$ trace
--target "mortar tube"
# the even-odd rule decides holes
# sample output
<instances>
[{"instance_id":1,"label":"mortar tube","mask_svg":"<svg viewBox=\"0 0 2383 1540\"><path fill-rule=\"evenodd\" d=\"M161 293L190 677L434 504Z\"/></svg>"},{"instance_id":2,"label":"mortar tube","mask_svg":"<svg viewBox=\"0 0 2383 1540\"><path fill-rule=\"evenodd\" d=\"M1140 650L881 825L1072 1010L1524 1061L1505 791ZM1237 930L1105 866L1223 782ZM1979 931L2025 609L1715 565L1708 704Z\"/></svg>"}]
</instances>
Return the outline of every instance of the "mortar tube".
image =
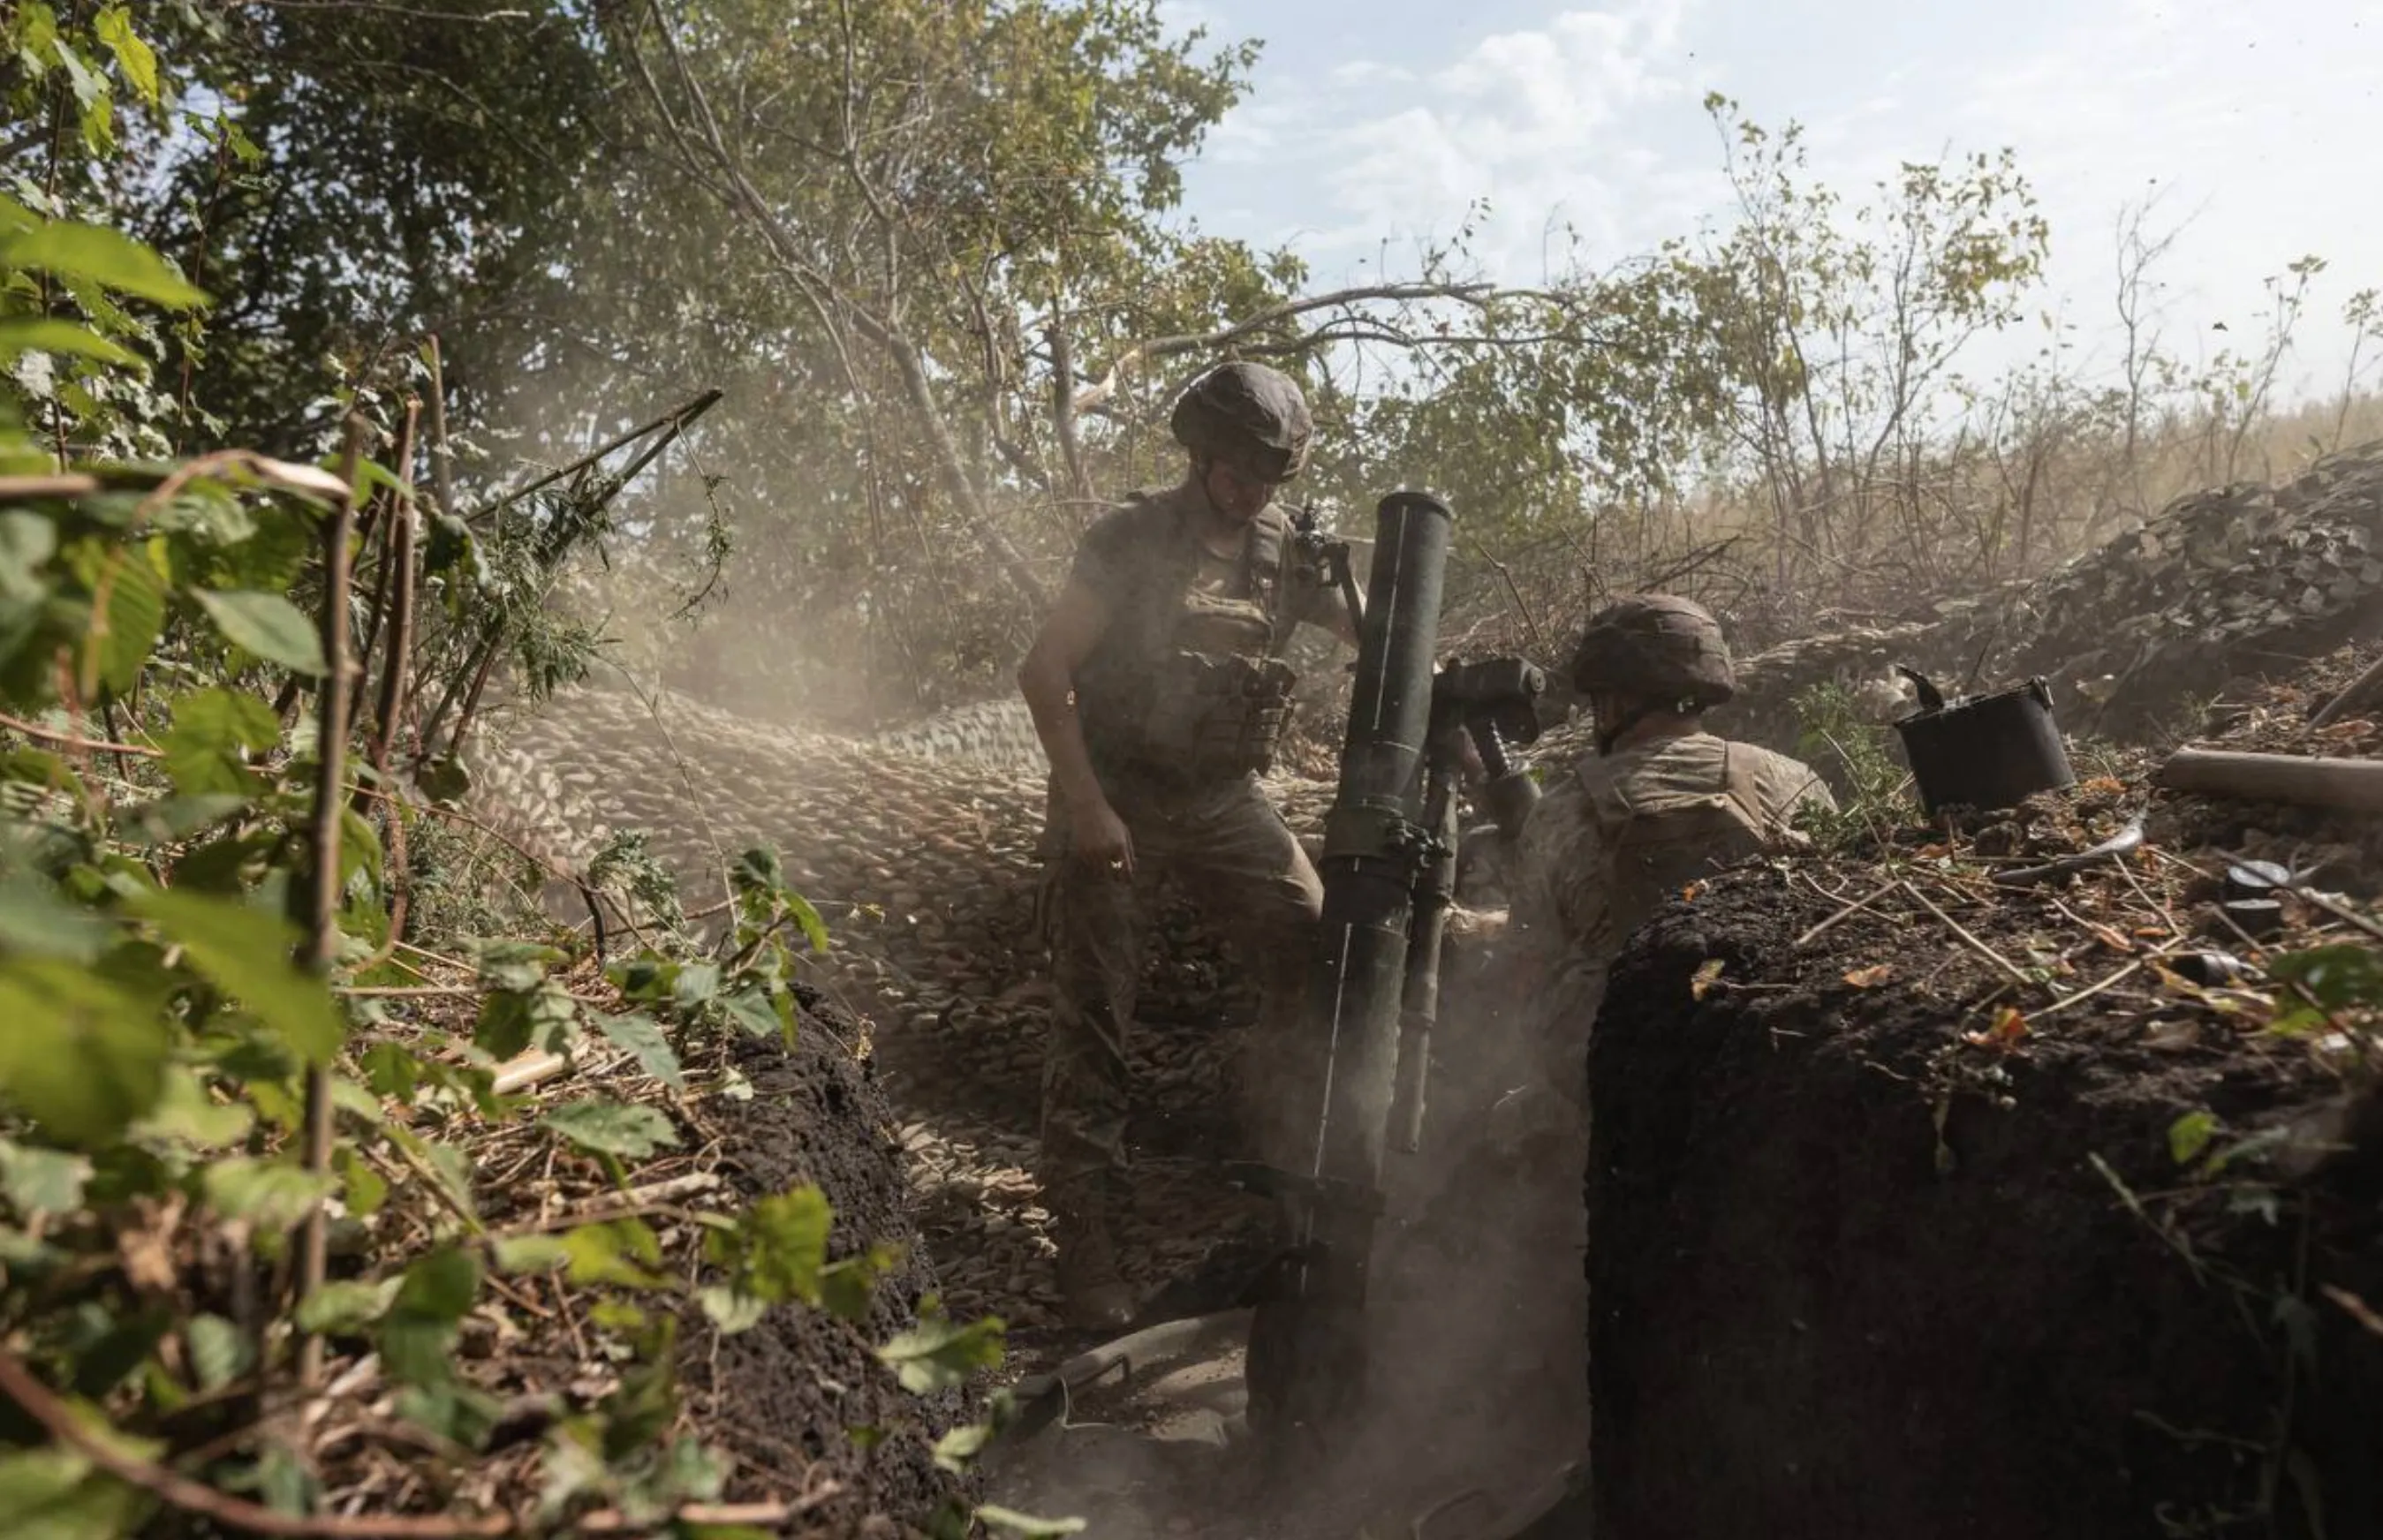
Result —
<instances>
[{"instance_id":1,"label":"mortar tube","mask_svg":"<svg viewBox=\"0 0 2383 1540\"><path fill-rule=\"evenodd\" d=\"M1427 494L1400 491L1377 505L1377 539L1336 800L1327 819L1323 860L1324 908L1302 1017L1320 1078L1312 1084L1314 1130L1285 1198L1287 1260L1253 1319L1247 1369L1253 1427L1269 1435L1278 1472L1296 1474L1296 1448L1311 1447L1363 1397L1365 1375L1363 1314L1396 1066L1413 893L1423 854L1421 769L1430 724L1438 610L1453 515L1444 501Z\"/></svg>"}]
</instances>

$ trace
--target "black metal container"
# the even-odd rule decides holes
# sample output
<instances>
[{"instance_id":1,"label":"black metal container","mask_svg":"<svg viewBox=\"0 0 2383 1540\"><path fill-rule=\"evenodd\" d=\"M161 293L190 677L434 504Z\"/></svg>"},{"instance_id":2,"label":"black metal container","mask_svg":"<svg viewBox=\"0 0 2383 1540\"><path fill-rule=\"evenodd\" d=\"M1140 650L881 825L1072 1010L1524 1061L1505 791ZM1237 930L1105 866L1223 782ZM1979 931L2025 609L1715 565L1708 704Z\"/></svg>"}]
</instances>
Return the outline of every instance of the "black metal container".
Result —
<instances>
[{"instance_id":1,"label":"black metal container","mask_svg":"<svg viewBox=\"0 0 2383 1540\"><path fill-rule=\"evenodd\" d=\"M1928 817L1932 820L1945 808L1961 805L1985 811L2013 807L2031 794L2072 785L2076 780L2055 721L2048 684L2040 677L1995 694L1943 701L1922 683L1923 709L1895 723Z\"/></svg>"}]
</instances>

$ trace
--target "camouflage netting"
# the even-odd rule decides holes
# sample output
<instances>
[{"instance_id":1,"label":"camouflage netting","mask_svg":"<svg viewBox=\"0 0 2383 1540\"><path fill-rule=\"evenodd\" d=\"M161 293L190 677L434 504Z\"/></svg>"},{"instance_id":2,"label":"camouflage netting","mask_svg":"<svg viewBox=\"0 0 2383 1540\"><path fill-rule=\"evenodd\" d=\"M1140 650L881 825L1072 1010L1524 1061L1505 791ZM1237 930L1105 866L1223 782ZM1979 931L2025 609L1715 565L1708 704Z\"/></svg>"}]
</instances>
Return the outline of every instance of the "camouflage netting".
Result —
<instances>
[{"instance_id":1,"label":"camouflage netting","mask_svg":"<svg viewBox=\"0 0 2383 1540\"><path fill-rule=\"evenodd\" d=\"M2363 631L2383 605L2383 439L2329 455L2280 487L2244 483L2180 499L2144 524L2031 582L1943 606L1940 622L1860 629L1797 641L1743 660L1740 699L1712 716L1718 729L1792 751L1799 730L1792 704L1798 692L1821 683L1857 688L1881 681L1897 662L1920 668L1947 692L1996 689L2038 675L2049 680L2064 730L2123 742L2142 737L2192 705L2239 693L2259 681L2282 677Z\"/></svg>"},{"instance_id":2,"label":"camouflage netting","mask_svg":"<svg viewBox=\"0 0 2383 1540\"><path fill-rule=\"evenodd\" d=\"M831 995L872 1029L866 1045L897 1109L922 1227L955 1312L992 1312L1030 1329L1056 1321L1043 1212L1031 1173L1047 1008L1035 919L1043 798L1041 757L1022 708L966 708L869 741L763 725L672 696L589 689L564 696L473 755L475 813L559 868L579 872L617 829L648 832L652 854L678 877L685 908L698 912L722 895L724 869L750 844L774 845L791 883L820 908L833 938L817 975ZM1226 1103L1233 1039L1254 1013L1254 998L1185 902L1161 892L1142 1031L1133 1045L1149 1115L1134 1130L1143 1153L1123 1236L1130 1273L1154 1289L1193 1270L1254 1211L1194 1154L1205 1142L1172 1129L1170 1113L1200 1118ZM1272 790L1297 829L1319 830L1329 783L1279 776ZM572 883L555 881L544 896L559 918L584 919L586 904Z\"/></svg>"}]
</instances>

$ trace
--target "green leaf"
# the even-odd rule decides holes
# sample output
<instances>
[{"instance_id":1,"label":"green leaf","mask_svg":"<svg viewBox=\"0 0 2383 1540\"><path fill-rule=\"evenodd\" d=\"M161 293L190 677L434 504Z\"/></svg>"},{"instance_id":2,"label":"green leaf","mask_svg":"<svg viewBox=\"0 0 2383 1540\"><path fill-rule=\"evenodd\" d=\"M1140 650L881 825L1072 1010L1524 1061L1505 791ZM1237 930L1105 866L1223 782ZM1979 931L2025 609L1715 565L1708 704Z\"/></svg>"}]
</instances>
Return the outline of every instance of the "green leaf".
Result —
<instances>
[{"instance_id":1,"label":"green leaf","mask_svg":"<svg viewBox=\"0 0 2383 1540\"><path fill-rule=\"evenodd\" d=\"M92 1162L85 1156L0 1140L0 1187L20 1216L70 1213L81 1205L84 1185L92 1177Z\"/></svg>"},{"instance_id":2,"label":"green leaf","mask_svg":"<svg viewBox=\"0 0 2383 1540\"><path fill-rule=\"evenodd\" d=\"M497 1269L507 1274L532 1274L550 1272L568 1265L572 1261L572 1249L562 1238L549 1235L527 1235L498 1238L493 1244L493 1256Z\"/></svg>"},{"instance_id":3,"label":"green leaf","mask_svg":"<svg viewBox=\"0 0 2383 1540\"><path fill-rule=\"evenodd\" d=\"M658 1023L643 1013L629 1013L618 1016L601 1016L597 1018L598 1029L608 1041L634 1055L642 1069L673 1089L683 1089L685 1081L679 1059Z\"/></svg>"},{"instance_id":4,"label":"green leaf","mask_svg":"<svg viewBox=\"0 0 2383 1540\"><path fill-rule=\"evenodd\" d=\"M534 1046L557 1052L574 1041L579 1006L565 989L550 981L542 981L533 990L525 992L499 992L484 997L475 1030L475 1043L498 1059L509 1059Z\"/></svg>"},{"instance_id":5,"label":"green leaf","mask_svg":"<svg viewBox=\"0 0 2383 1540\"><path fill-rule=\"evenodd\" d=\"M384 1367L398 1384L423 1388L443 1387L453 1381L450 1352L456 1332L451 1324L394 1311L380 1323L374 1338Z\"/></svg>"},{"instance_id":6,"label":"green leaf","mask_svg":"<svg viewBox=\"0 0 2383 1540\"><path fill-rule=\"evenodd\" d=\"M327 671L318 634L304 613L281 594L249 590L196 590L193 596L229 641L245 651L307 677L319 678Z\"/></svg>"},{"instance_id":7,"label":"green leaf","mask_svg":"<svg viewBox=\"0 0 2383 1540\"><path fill-rule=\"evenodd\" d=\"M759 1037L774 1036L784 1030L784 1023L774 1005L772 994L765 986L754 985L729 995L720 1004L734 1023L749 1035Z\"/></svg>"},{"instance_id":8,"label":"green leaf","mask_svg":"<svg viewBox=\"0 0 2383 1540\"><path fill-rule=\"evenodd\" d=\"M117 814L119 838L129 848L150 849L159 845L181 844L223 823L247 807L251 799L242 794L219 792L205 795L167 796L122 809Z\"/></svg>"},{"instance_id":9,"label":"green leaf","mask_svg":"<svg viewBox=\"0 0 2383 1540\"><path fill-rule=\"evenodd\" d=\"M978 1423L953 1427L938 1439L933 1449L933 1458L938 1467L955 1474L963 1474L989 1444L995 1431L991 1423Z\"/></svg>"},{"instance_id":10,"label":"green leaf","mask_svg":"<svg viewBox=\"0 0 2383 1540\"><path fill-rule=\"evenodd\" d=\"M160 1097L150 1112L131 1127L132 1136L144 1140L179 1143L197 1150L219 1149L240 1142L251 1132L256 1119L249 1105L239 1102L219 1102L211 1097L202 1078L187 1067L178 1066L167 1069Z\"/></svg>"},{"instance_id":11,"label":"green leaf","mask_svg":"<svg viewBox=\"0 0 2383 1540\"><path fill-rule=\"evenodd\" d=\"M673 997L680 1006L694 1007L710 1001L718 993L722 973L719 965L709 962L691 962L681 966L673 984Z\"/></svg>"},{"instance_id":12,"label":"green leaf","mask_svg":"<svg viewBox=\"0 0 2383 1540\"><path fill-rule=\"evenodd\" d=\"M43 224L0 243L0 265L43 270L65 278L85 280L173 309L189 309L207 302L207 295L179 276L151 249L117 230L95 225L55 221Z\"/></svg>"},{"instance_id":13,"label":"green leaf","mask_svg":"<svg viewBox=\"0 0 2383 1540\"><path fill-rule=\"evenodd\" d=\"M108 48L139 98L154 106L161 102L156 57L148 44L133 32L127 8L117 4L103 7L94 18L94 31Z\"/></svg>"},{"instance_id":14,"label":"green leaf","mask_svg":"<svg viewBox=\"0 0 2383 1540\"><path fill-rule=\"evenodd\" d=\"M872 1246L864 1254L832 1263L821 1273L821 1304L835 1318L858 1324L867 1318L872 1307L876 1280L895 1265L899 1254L890 1248Z\"/></svg>"},{"instance_id":15,"label":"green leaf","mask_svg":"<svg viewBox=\"0 0 2383 1540\"><path fill-rule=\"evenodd\" d=\"M290 1162L238 1156L210 1164L202 1174L202 1187L210 1206L225 1218L248 1220L262 1229L290 1229L304 1220L315 1204L331 1194L335 1183L328 1173L311 1173Z\"/></svg>"},{"instance_id":16,"label":"green leaf","mask_svg":"<svg viewBox=\"0 0 2383 1540\"><path fill-rule=\"evenodd\" d=\"M785 888L783 868L775 849L766 846L754 846L744 850L730 874L732 885L737 893L778 893Z\"/></svg>"},{"instance_id":17,"label":"green leaf","mask_svg":"<svg viewBox=\"0 0 2383 1540\"><path fill-rule=\"evenodd\" d=\"M30 351L82 357L107 363L143 368L145 361L120 345L79 324L57 317L19 316L0 318L0 363Z\"/></svg>"},{"instance_id":18,"label":"green leaf","mask_svg":"<svg viewBox=\"0 0 2383 1540\"><path fill-rule=\"evenodd\" d=\"M2196 1110L2176 1119L2167 1129L2167 1141L2173 1160L2179 1164L2189 1164L2206 1150L2218 1128L2218 1119L2206 1110Z\"/></svg>"},{"instance_id":19,"label":"green leaf","mask_svg":"<svg viewBox=\"0 0 2383 1540\"><path fill-rule=\"evenodd\" d=\"M260 782L242 756L270 750L280 739L280 722L266 700L244 692L211 687L174 702L173 725L163 742L166 768L179 791L187 795L250 795L259 789Z\"/></svg>"},{"instance_id":20,"label":"green leaf","mask_svg":"<svg viewBox=\"0 0 2383 1540\"><path fill-rule=\"evenodd\" d=\"M57 527L50 519L20 509L0 510L0 593L14 598L39 600L47 592L42 571L56 554Z\"/></svg>"},{"instance_id":21,"label":"green leaf","mask_svg":"<svg viewBox=\"0 0 2383 1540\"><path fill-rule=\"evenodd\" d=\"M460 1321L475 1303L483 1279L478 1257L469 1250L451 1246L431 1252L408 1267L394 1308L428 1319L450 1323Z\"/></svg>"},{"instance_id":22,"label":"green leaf","mask_svg":"<svg viewBox=\"0 0 2383 1540\"><path fill-rule=\"evenodd\" d=\"M713 1322L722 1335L736 1335L759 1324L771 1307L768 1301L725 1286L708 1286L698 1289L698 1300L706 1313Z\"/></svg>"},{"instance_id":23,"label":"green leaf","mask_svg":"<svg viewBox=\"0 0 2383 1540\"><path fill-rule=\"evenodd\" d=\"M93 682L118 695L130 692L163 631L167 609L166 579L158 568L154 547L146 542L113 551L107 564L106 600L104 611L95 605L85 641L86 669Z\"/></svg>"},{"instance_id":24,"label":"green leaf","mask_svg":"<svg viewBox=\"0 0 2383 1540\"><path fill-rule=\"evenodd\" d=\"M876 1351L880 1360L893 1368L905 1389L922 1396L958 1386L973 1373L998 1365L1002 1357L1003 1324L990 1316L962 1326L939 1314L924 1316L917 1326L899 1334Z\"/></svg>"},{"instance_id":25,"label":"green leaf","mask_svg":"<svg viewBox=\"0 0 2383 1540\"><path fill-rule=\"evenodd\" d=\"M334 1152L334 1167L340 1177L341 1201L347 1212L360 1219L368 1218L385 1204L389 1191L388 1183L372 1165L360 1155L353 1145L342 1144Z\"/></svg>"},{"instance_id":26,"label":"green leaf","mask_svg":"<svg viewBox=\"0 0 2383 1540\"><path fill-rule=\"evenodd\" d=\"M545 979L547 967L567 960L564 954L555 948L522 942L499 940L481 942L475 949L475 961L483 986L494 990L525 992L535 989Z\"/></svg>"},{"instance_id":27,"label":"green leaf","mask_svg":"<svg viewBox=\"0 0 2383 1540\"><path fill-rule=\"evenodd\" d=\"M626 1219L578 1226L561 1238L569 1253L569 1282L582 1286L609 1284L639 1288L665 1287L669 1281L651 1270L659 1267L662 1257L658 1240L641 1220Z\"/></svg>"},{"instance_id":28,"label":"green leaf","mask_svg":"<svg viewBox=\"0 0 2383 1540\"><path fill-rule=\"evenodd\" d=\"M643 1335L649 1325L651 1318L646 1311L621 1299L603 1299L592 1305L588 1312L589 1322L599 1329L623 1338L634 1340ZM649 1287L667 1287L666 1280L656 1279Z\"/></svg>"},{"instance_id":29,"label":"green leaf","mask_svg":"<svg viewBox=\"0 0 2383 1540\"><path fill-rule=\"evenodd\" d=\"M819 1187L807 1185L758 1200L738 1220L734 1230L720 1237L720 1246L733 1256L737 1284L772 1304L790 1300L818 1305L833 1218L832 1207Z\"/></svg>"},{"instance_id":30,"label":"green leaf","mask_svg":"<svg viewBox=\"0 0 2383 1540\"><path fill-rule=\"evenodd\" d=\"M218 988L234 997L291 1048L315 1064L327 1063L338 1051L346 1030L340 1010L323 979L299 970L290 959L299 938L295 929L276 916L221 898L162 890L142 894L126 906L153 923L185 952L194 967Z\"/></svg>"},{"instance_id":31,"label":"green leaf","mask_svg":"<svg viewBox=\"0 0 2383 1540\"><path fill-rule=\"evenodd\" d=\"M470 792L473 782L467 769L459 761L451 758L442 758L429 762L416 775L416 785L424 795L436 804L451 806L460 804Z\"/></svg>"},{"instance_id":32,"label":"green leaf","mask_svg":"<svg viewBox=\"0 0 2383 1540\"><path fill-rule=\"evenodd\" d=\"M93 1470L88 1459L56 1446L0 1453L0 1532L13 1540L116 1540L137 1532L151 1504L142 1493Z\"/></svg>"},{"instance_id":33,"label":"green leaf","mask_svg":"<svg viewBox=\"0 0 2383 1540\"><path fill-rule=\"evenodd\" d=\"M368 1085L377 1095L403 1103L411 1103L421 1080L421 1061L411 1052L393 1042L376 1043L364 1052L363 1065Z\"/></svg>"},{"instance_id":34,"label":"green leaf","mask_svg":"<svg viewBox=\"0 0 2383 1540\"><path fill-rule=\"evenodd\" d=\"M790 892L783 895L788 910L807 938L814 954L824 955L829 949L830 936L823 920L814 906L806 899Z\"/></svg>"},{"instance_id":35,"label":"green leaf","mask_svg":"<svg viewBox=\"0 0 2383 1540\"><path fill-rule=\"evenodd\" d=\"M389 1309L403 1280L391 1278L377 1281L341 1280L324 1283L300 1302L295 1317L301 1329L316 1334L356 1335L380 1320Z\"/></svg>"},{"instance_id":36,"label":"green leaf","mask_svg":"<svg viewBox=\"0 0 2383 1540\"><path fill-rule=\"evenodd\" d=\"M0 949L11 954L55 958L87 965L95 962L114 936L114 930L95 916L60 902L42 882L25 875L14 874L0 879Z\"/></svg>"},{"instance_id":37,"label":"green leaf","mask_svg":"<svg viewBox=\"0 0 2383 1540\"><path fill-rule=\"evenodd\" d=\"M657 1110L646 1106L598 1101L585 1101L560 1106L541 1119L543 1125L559 1133L586 1152L611 1154L633 1160L645 1158L660 1149L677 1147L680 1139L669 1120Z\"/></svg>"},{"instance_id":38,"label":"green leaf","mask_svg":"<svg viewBox=\"0 0 2383 1540\"><path fill-rule=\"evenodd\" d=\"M112 1140L157 1103L171 1041L161 1002L69 961L20 957L0 966L0 1090L54 1141L88 1149Z\"/></svg>"},{"instance_id":39,"label":"green leaf","mask_svg":"<svg viewBox=\"0 0 2383 1540\"><path fill-rule=\"evenodd\" d=\"M376 884L380 881L384 868L384 855L377 832L370 821L352 805L343 803L340 808L340 865L338 879L340 892L348 892L360 872Z\"/></svg>"},{"instance_id":40,"label":"green leaf","mask_svg":"<svg viewBox=\"0 0 2383 1540\"><path fill-rule=\"evenodd\" d=\"M2324 1027L2328 1014L2364 1004L2383 1004L2383 954L2345 942L2275 957L2266 965L2266 972L2278 981L2298 986L2299 995L2285 995L2270 1029L2282 1035L2296 1035Z\"/></svg>"},{"instance_id":41,"label":"green leaf","mask_svg":"<svg viewBox=\"0 0 2383 1540\"><path fill-rule=\"evenodd\" d=\"M234 1381L251 1366L254 1357L250 1341L231 1322L215 1314L202 1313L193 1317L184 1328L184 1338L192 1373L202 1391L214 1391Z\"/></svg>"}]
</instances>

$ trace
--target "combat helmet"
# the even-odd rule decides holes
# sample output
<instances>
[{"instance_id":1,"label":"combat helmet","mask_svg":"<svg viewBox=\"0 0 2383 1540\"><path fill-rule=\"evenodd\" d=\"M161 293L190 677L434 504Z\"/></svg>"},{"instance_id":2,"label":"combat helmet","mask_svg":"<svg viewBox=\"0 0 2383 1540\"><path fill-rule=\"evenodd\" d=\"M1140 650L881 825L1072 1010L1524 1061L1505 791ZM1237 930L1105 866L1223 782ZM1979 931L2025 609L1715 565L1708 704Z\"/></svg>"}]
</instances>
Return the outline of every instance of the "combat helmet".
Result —
<instances>
[{"instance_id":1,"label":"combat helmet","mask_svg":"<svg viewBox=\"0 0 2383 1540\"><path fill-rule=\"evenodd\" d=\"M1293 479L1304 465L1313 429L1312 416L1300 388L1284 374L1262 364L1236 360L1198 377L1179 398L1170 415L1173 437L1196 457L1219 459L1269 482Z\"/></svg>"},{"instance_id":2,"label":"combat helmet","mask_svg":"<svg viewBox=\"0 0 2383 1540\"><path fill-rule=\"evenodd\" d=\"M1585 693L1605 690L1669 702L1692 700L1699 707L1717 706L1735 695L1734 670L1718 622L1707 610L1690 599L1670 595L1624 595L1590 619L1573 658L1570 671L1574 687Z\"/></svg>"}]
</instances>

